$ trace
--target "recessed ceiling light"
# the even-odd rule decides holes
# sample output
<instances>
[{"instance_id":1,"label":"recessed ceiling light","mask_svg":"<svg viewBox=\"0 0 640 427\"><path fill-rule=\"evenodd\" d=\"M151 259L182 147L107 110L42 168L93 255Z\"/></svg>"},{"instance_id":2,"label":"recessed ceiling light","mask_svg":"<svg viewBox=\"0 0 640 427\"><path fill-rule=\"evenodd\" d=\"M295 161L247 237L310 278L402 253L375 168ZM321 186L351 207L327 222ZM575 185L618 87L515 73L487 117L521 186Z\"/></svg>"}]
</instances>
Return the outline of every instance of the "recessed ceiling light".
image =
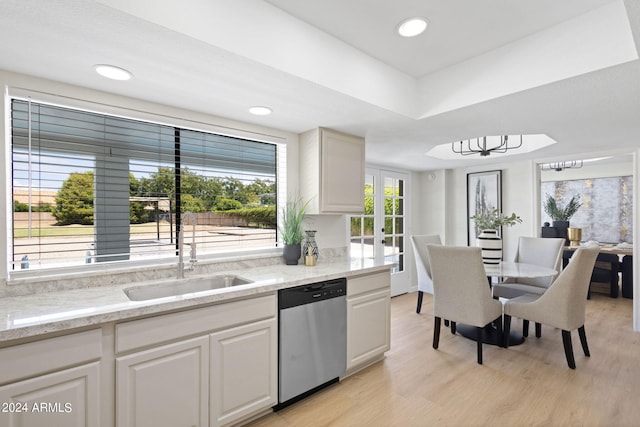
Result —
<instances>
[{"instance_id":1,"label":"recessed ceiling light","mask_svg":"<svg viewBox=\"0 0 640 427\"><path fill-rule=\"evenodd\" d=\"M268 107L262 106L254 106L249 108L249 112L252 114L261 116L268 115L272 113L272 109Z\"/></svg>"},{"instance_id":2,"label":"recessed ceiling light","mask_svg":"<svg viewBox=\"0 0 640 427\"><path fill-rule=\"evenodd\" d=\"M102 76L110 79L123 81L125 80L129 80L134 76L130 72L122 68L111 65L103 64L99 64L94 66L96 72Z\"/></svg>"},{"instance_id":3,"label":"recessed ceiling light","mask_svg":"<svg viewBox=\"0 0 640 427\"><path fill-rule=\"evenodd\" d=\"M419 17L415 17L413 18L407 19L400 23L397 28L398 34L404 37L413 37L418 35L425 31L427 27L427 19Z\"/></svg>"}]
</instances>

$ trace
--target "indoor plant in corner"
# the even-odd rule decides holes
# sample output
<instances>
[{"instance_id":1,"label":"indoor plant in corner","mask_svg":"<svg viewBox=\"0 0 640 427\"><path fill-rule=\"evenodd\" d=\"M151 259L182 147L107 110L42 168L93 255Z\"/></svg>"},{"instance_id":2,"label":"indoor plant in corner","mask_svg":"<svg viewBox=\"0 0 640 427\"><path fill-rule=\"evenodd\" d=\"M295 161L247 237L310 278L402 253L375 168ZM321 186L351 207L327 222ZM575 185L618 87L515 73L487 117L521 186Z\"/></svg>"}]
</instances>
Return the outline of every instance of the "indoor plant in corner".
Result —
<instances>
[{"instance_id":1,"label":"indoor plant in corner","mask_svg":"<svg viewBox=\"0 0 640 427\"><path fill-rule=\"evenodd\" d=\"M299 197L297 198L289 198L286 203L282 211L283 220L280 228L282 242L284 243L283 256L287 265L297 265L301 255L301 243L304 237L302 225L304 214L309 202L303 203Z\"/></svg>"},{"instance_id":2,"label":"indoor plant in corner","mask_svg":"<svg viewBox=\"0 0 640 427\"><path fill-rule=\"evenodd\" d=\"M552 220L552 225L557 231L559 237L568 239L567 232L569 225L569 220L583 204L579 201L581 196L574 195L565 206L559 204L557 200L550 195L547 195L546 201L544 203L544 210Z\"/></svg>"},{"instance_id":3,"label":"indoor plant in corner","mask_svg":"<svg viewBox=\"0 0 640 427\"><path fill-rule=\"evenodd\" d=\"M493 208L472 216L469 218L474 220L476 226L481 232L476 239L476 245L482 248L482 253L483 263L488 264L499 264L502 258L502 243L501 238L498 234L498 229L503 226L511 226L517 223L521 223L522 219L514 213L507 215L501 213L497 208Z\"/></svg>"}]
</instances>

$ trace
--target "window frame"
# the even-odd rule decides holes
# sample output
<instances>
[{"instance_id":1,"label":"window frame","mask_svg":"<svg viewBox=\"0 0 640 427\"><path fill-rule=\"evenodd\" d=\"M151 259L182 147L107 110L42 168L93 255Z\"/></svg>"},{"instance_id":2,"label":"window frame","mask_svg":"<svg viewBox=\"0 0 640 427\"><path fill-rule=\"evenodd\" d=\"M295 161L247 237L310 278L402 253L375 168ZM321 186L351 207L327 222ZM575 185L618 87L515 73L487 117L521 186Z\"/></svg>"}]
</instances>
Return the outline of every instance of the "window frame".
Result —
<instances>
[{"instance_id":1,"label":"window frame","mask_svg":"<svg viewBox=\"0 0 640 427\"><path fill-rule=\"evenodd\" d=\"M277 224L281 219L281 214L277 206L281 206L285 199L288 185L286 172L288 164L287 148L292 138L287 134L215 117L202 113L195 113L170 107L147 104L139 108L128 108L127 104L137 104L135 100L124 98L121 106L29 90L12 88L5 90L5 112L4 117L5 139L4 161L5 169L5 215L7 219L4 232L6 237L3 250L6 260L2 269L7 282L34 277L53 277L78 273L82 274L102 271L118 272L145 267L156 267L169 266L177 263L174 256L155 259L142 259L71 266L50 267L28 270L12 270L10 257L13 252L13 201L11 116L12 112L11 100L16 99L65 108L76 109L92 113L180 128L189 131L201 132L272 144L276 146ZM202 261L212 261L234 257L240 258L260 256L267 254L277 255L281 252L279 234L276 229L276 245L272 248L252 250L245 248L210 254L199 254L198 258Z\"/></svg>"}]
</instances>

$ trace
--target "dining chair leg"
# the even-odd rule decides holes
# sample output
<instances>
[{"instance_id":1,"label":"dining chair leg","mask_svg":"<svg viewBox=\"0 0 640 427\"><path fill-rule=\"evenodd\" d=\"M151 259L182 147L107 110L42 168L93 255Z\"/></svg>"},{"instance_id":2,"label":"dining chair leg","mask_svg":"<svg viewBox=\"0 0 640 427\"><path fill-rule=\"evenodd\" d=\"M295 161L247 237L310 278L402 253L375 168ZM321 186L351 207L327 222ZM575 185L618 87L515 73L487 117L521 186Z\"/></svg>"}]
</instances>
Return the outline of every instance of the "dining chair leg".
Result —
<instances>
[{"instance_id":1,"label":"dining chair leg","mask_svg":"<svg viewBox=\"0 0 640 427\"><path fill-rule=\"evenodd\" d=\"M456 331L456 322L452 321L450 321L450 325L451 333L455 335Z\"/></svg>"},{"instance_id":2,"label":"dining chair leg","mask_svg":"<svg viewBox=\"0 0 640 427\"><path fill-rule=\"evenodd\" d=\"M511 321L511 316L505 314L503 317L503 324L504 322L503 331L503 340L504 348L508 348L509 344L510 327Z\"/></svg>"},{"instance_id":3,"label":"dining chair leg","mask_svg":"<svg viewBox=\"0 0 640 427\"><path fill-rule=\"evenodd\" d=\"M578 331L581 343L585 356L590 357L590 354L587 342L585 330L584 325L580 327L579 326Z\"/></svg>"},{"instance_id":4,"label":"dining chair leg","mask_svg":"<svg viewBox=\"0 0 640 427\"><path fill-rule=\"evenodd\" d=\"M447 327L451 326L450 325L450 324L449 320L445 319L444 321L444 325Z\"/></svg>"},{"instance_id":5,"label":"dining chair leg","mask_svg":"<svg viewBox=\"0 0 640 427\"><path fill-rule=\"evenodd\" d=\"M535 334L537 338L540 338L541 336L541 323L535 322Z\"/></svg>"},{"instance_id":6,"label":"dining chair leg","mask_svg":"<svg viewBox=\"0 0 640 427\"><path fill-rule=\"evenodd\" d=\"M439 345L439 341L441 322L441 318L439 317L434 317L434 326L433 345L433 349L437 349Z\"/></svg>"},{"instance_id":7,"label":"dining chair leg","mask_svg":"<svg viewBox=\"0 0 640 427\"><path fill-rule=\"evenodd\" d=\"M570 331L562 330L562 334L563 344L568 365L572 369L576 368L571 339L571 335Z\"/></svg>"},{"instance_id":8,"label":"dining chair leg","mask_svg":"<svg viewBox=\"0 0 640 427\"><path fill-rule=\"evenodd\" d=\"M418 291L418 297L417 304L416 313L420 314L423 298L423 291Z\"/></svg>"},{"instance_id":9,"label":"dining chair leg","mask_svg":"<svg viewBox=\"0 0 640 427\"><path fill-rule=\"evenodd\" d=\"M523 331L522 333L523 337L528 337L529 325L529 321L525 319L523 319Z\"/></svg>"},{"instance_id":10,"label":"dining chair leg","mask_svg":"<svg viewBox=\"0 0 640 427\"><path fill-rule=\"evenodd\" d=\"M477 351L477 363L481 365L483 364L482 347L484 336L484 328L482 327L476 327L476 331Z\"/></svg>"},{"instance_id":11,"label":"dining chair leg","mask_svg":"<svg viewBox=\"0 0 640 427\"><path fill-rule=\"evenodd\" d=\"M494 323L496 325L496 329L498 342L497 341L498 346L503 347L504 347L503 323L503 321L502 316L501 316L495 320Z\"/></svg>"}]
</instances>

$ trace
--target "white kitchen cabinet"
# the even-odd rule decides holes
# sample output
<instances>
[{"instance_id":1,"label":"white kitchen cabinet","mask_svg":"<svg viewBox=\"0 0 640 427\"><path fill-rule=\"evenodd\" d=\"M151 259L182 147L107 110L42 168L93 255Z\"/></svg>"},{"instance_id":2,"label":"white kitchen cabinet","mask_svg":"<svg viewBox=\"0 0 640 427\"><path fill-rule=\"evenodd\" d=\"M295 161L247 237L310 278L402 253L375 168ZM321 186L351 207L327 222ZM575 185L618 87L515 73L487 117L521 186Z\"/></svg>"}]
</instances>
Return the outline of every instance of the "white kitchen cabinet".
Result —
<instances>
[{"instance_id":1,"label":"white kitchen cabinet","mask_svg":"<svg viewBox=\"0 0 640 427\"><path fill-rule=\"evenodd\" d=\"M355 370L381 358L390 347L390 272L385 272L349 278L347 284L347 372Z\"/></svg>"},{"instance_id":2,"label":"white kitchen cabinet","mask_svg":"<svg viewBox=\"0 0 640 427\"><path fill-rule=\"evenodd\" d=\"M117 427L151 426L158 427L193 426L205 427L208 423L209 345L208 336L204 336L178 342L116 358L116 376Z\"/></svg>"},{"instance_id":3,"label":"white kitchen cabinet","mask_svg":"<svg viewBox=\"0 0 640 427\"><path fill-rule=\"evenodd\" d=\"M307 209L307 214L360 214L364 212L364 200L363 196L365 167L365 141L361 138L322 128L311 130L300 135L299 166L299 180L301 196L304 201L311 200Z\"/></svg>"},{"instance_id":4,"label":"white kitchen cabinet","mask_svg":"<svg viewBox=\"0 0 640 427\"><path fill-rule=\"evenodd\" d=\"M39 376L0 387L0 425L6 427L100 427L99 408L101 402L99 385L100 381L100 362L94 362L88 364Z\"/></svg>"},{"instance_id":5,"label":"white kitchen cabinet","mask_svg":"<svg viewBox=\"0 0 640 427\"><path fill-rule=\"evenodd\" d=\"M102 347L101 343L102 333L100 329L86 331L25 343L0 349L0 426L13 427L71 427L75 426L96 427L100 426L100 409L101 401L100 384Z\"/></svg>"},{"instance_id":6,"label":"white kitchen cabinet","mask_svg":"<svg viewBox=\"0 0 640 427\"><path fill-rule=\"evenodd\" d=\"M261 409L271 407L277 403L277 322L275 318L229 329L211 334L211 426L219 426L228 424Z\"/></svg>"},{"instance_id":7,"label":"white kitchen cabinet","mask_svg":"<svg viewBox=\"0 0 640 427\"><path fill-rule=\"evenodd\" d=\"M228 425L266 410L277 403L277 300L275 294L125 322L116 325L116 351L119 355L116 360L116 407L118 427L151 426L215 426Z\"/></svg>"}]
</instances>

